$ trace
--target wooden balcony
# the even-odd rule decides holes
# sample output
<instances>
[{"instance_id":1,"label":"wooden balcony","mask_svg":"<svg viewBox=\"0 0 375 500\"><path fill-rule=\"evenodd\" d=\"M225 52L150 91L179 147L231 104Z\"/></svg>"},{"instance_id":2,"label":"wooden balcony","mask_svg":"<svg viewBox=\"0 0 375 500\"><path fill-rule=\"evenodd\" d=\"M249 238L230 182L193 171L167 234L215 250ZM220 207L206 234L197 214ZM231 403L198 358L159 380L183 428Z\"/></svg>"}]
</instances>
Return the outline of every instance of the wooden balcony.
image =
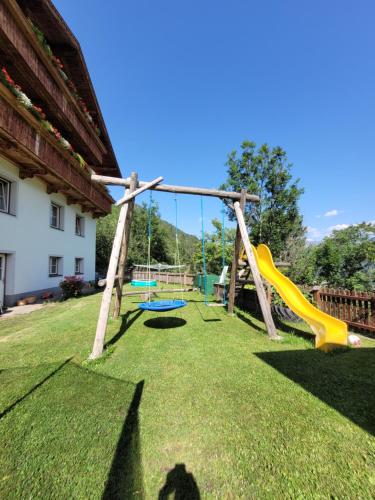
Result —
<instances>
[{"instance_id":1,"label":"wooden balcony","mask_svg":"<svg viewBox=\"0 0 375 500\"><path fill-rule=\"evenodd\" d=\"M103 170L100 168L107 153L107 149L85 117L61 76L37 40L25 16L15 0L1 0L0 5L0 50L6 58L7 67L27 93L32 89L33 94L38 96L51 121L58 121L69 133L74 140L75 147L91 165L98 165L98 171Z\"/></svg>"},{"instance_id":2,"label":"wooden balcony","mask_svg":"<svg viewBox=\"0 0 375 500\"><path fill-rule=\"evenodd\" d=\"M0 84L0 152L6 157L14 161L20 168L20 178L39 176L46 184L47 193L60 192L66 195L69 204L80 204L83 211L90 211L94 217L110 213L113 201L105 189L98 185L94 185L90 179L90 172L82 168L78 162L68 152L63 149L49 132L42 128L39 121L33 117L29 111L19 104L17 100L4 86Z\"/></svg>"}]
</instances>

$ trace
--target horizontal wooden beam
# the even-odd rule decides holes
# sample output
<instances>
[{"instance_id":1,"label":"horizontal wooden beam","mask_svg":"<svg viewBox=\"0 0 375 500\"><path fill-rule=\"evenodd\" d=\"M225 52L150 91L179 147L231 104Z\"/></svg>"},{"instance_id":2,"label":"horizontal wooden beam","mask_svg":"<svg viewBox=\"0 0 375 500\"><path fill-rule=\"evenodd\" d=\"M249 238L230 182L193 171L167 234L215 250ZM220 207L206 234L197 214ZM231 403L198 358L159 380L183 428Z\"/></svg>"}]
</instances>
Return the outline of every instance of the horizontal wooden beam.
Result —
<instances>
[{"instance_id":1,"label":"horizontal wooden beam","mask_svg":"<svg viewBox=\"0 0 375 500\"><path fill-rule=\"evenodd\" d=\"M199 195L215 197L223 199L228 199L239 200L241 196L241 193L206 188L183 186L161 184L157 184L149 189L157 191L195 195ZM104 176L93 174L91 177L92 181L109 185L118 185L128 187L130 186L130 179L126 178L119 178ZM251 202L259 202L260 200L259 196L250 194L246 194L246 201ZM139 181L138 185L142 187L148 184L147 182Z\"/></svg>"},{"instance_id":2,"label":"horizontal wooden beam","mask_svg":"<svg viewBox=\"0 0 375 500\"><path fill-rule=\"evenodd\" d=\"M105 278L98 280L98 287L102 287L106 286L107 279ZM117 279L118 281L118 275L116 275L115 278L115 284Z\"/></svg>"},{"instance_id":3,"label":"horizontal wooden beam","mask_svg":"<svg viewBox=\"0 0 375 500\"><path fill-rule=\"evenodd\" d=\"M19 178L22 180L24 180L29 178L33 178L35 176L35 172L30 170L20 168L19 171Z\"/></svg>"},{"instance_id":4,"label":"horizontal wooden beam","mask_svg":"<svg viewBox=\"0 0 375 500\"><path fill-rule=\"evenodd\" d=\"M32 178L36 176L42 177L46 175L47 174L47 170L42 168L38 168L34 166L25 165L21 165L19 169L19 178L23 180L28 178Z\"/></svg>"},{"instance_id":5,"label":"horizontal wooden beam","mask_svg":"<svg viewBox=\"0 0 375 500\"><path fill-rule=\"evenodd\" d=\"M65 185L57 185L47 184L46 189L47 194L51 194L60 192L64 191L68 189Z\"/></svg>"},{"instance_id":6,"label":"horizontal wooden beam","mask_svg":"<svg viewBox=\"0 0 375 500\"><path fill-rule=\"evenodd\" d=\"M116 203L116 206L119 206L123 204L128 202L144 191L148 189L153 189L151 188L156 186L155 185L159 183L163 180L162 176L155 178L154 180L144 184L143 186L137 189L126 195L122 198Z\"/></svg>"},{"instance_id":7,"label":"horizontal wooden beam","mask_svg":"<svg viewBox=\"0 0 375 500\"><path fill-rule=\"evenodd\" d=\"M198 291L198 288L182 288L178 289L174 288L170 289L150 289L146 287L145 288L145 289L141 291L136 291L126 292L122 293L122 296L130 296L146 294L154 294L165 293L186 292L191 292Z\"/></svg>"},{"instance_id":8,"label":"horizontal wooden beam","mask_svg":"<svg viewBox=\"0 0 375 500\"><path fill-rule=\"evenodd\" d=\"M78 199L71 196L67 195L66 198L66 203L69 207L69 205L73 205L78 204L79 200L76 200Z\"/></svg>"}]
</instances>

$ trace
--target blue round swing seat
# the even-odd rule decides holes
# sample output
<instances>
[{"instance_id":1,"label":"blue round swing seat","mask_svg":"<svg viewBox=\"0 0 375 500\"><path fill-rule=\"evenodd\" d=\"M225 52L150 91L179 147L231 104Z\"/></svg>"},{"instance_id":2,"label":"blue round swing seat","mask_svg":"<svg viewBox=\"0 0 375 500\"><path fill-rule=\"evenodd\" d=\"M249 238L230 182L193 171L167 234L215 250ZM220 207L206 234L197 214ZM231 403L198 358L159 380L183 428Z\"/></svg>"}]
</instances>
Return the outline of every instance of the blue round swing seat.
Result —
<instances>
[{"instance_id":1,"label":"blue round swing seat","mask_svg":"<svg viewBox=\"0 0 375 500\"><path fill-rule=\"evenodd\" d=\"M155 280L132 280L131 282L131 286L138 287L156 287L157 285L157 281Z\"/></svg>"},{"instance_id":2,"label":"blue round swing seat","mask_svg":"<svg viewBox=\"0 0 375 500\"><path fill-rule=\"evenodd\" d=\"M158 312L168 311L184 307L188 304L185 300L161 300L157 301L138 303L138 307L143 310L154 311L160 311Z\"/></svg>"}]
</instances>

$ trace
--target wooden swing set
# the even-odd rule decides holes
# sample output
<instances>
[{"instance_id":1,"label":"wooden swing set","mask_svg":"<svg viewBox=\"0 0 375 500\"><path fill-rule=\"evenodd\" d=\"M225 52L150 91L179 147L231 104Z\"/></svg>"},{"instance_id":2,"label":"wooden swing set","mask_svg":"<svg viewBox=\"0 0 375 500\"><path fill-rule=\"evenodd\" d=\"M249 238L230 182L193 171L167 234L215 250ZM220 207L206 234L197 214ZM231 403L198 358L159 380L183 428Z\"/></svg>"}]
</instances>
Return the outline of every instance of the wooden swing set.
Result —
<instances>
[{"instance_id":1,"label":"wooden swing set","mask_svg":"<svg viewBox=\"0 0 375 500\"><path fill-rule=\"evenodd\" d=\"M96 359L102 355L105 341L105 337L110 310L113 289L115 286L115 301L113 313L113 317L117 318L120 313L122 300L125 269L129 245L130 232L136 196L149 189L157 191L214 197L227 200L233 203L232 207L235 212L237 220L237 226L234 250L231 269L228 299L228 313L233 315L235 294L237 268L242 241L253 277L262 313L269 338L274 340L279 338L273 320L270 307L252 249L245 223L244 214L246 202L259 202L259 196L247 193L245 189L240 192L229 192L221 190L161 184L163 177L158 177L150 182L138 181L138 175L134 171L129 178L117 178L92 174L91 178L93 181L107 185L123 186L126 190L124 195L115 205L121 206L110 258L105 285L97 325L95 338L90 359Z\"/></svg>"}]
</instances>

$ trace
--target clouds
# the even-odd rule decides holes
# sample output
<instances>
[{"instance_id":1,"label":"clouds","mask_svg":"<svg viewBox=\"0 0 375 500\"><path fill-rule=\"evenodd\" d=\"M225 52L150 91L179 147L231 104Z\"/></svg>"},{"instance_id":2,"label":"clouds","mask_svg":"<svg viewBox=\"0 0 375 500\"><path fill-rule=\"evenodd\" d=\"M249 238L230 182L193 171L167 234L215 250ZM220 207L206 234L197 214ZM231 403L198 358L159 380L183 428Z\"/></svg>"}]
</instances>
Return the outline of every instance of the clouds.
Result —
<instances>
[{"instance_id":1,"label":"clouds","mask_svg":"<svg viewBox=\"0 0 375 500\"><path fill-rule=\"evenodd\" d=\"M336 230L337 231L345 229L350 226L350 224L342 223L344 224L339 224L331 226L327 228L320 229L315 227L309 226L307 228L307 241L311 243L312 242L317 242L324 238L325 236L329 236L332 232Z\"/></svg>"},{"instance_id":2,"label":"clouds","mask_svg":"<svg viewBox=\"0 0 375 500\"><path fill-rule=\"evenodd\" d=\"M320 214L316 215L317 218L328 217L333 217L338 215L342 213L343 213L343 211L338 209L334 209L336 208L329 210L324 213L325 214Z\"/></svg>"},{"instance_id":3,"label":"clouds","mask_svg":"<svg viewBox=\"0 0 375 500\"><path fill-rule=\"evenodd\" d=\"M323 237L324 236L323 232L319 229L314 227L309 226L305 229L307 229L307 241L311 243L311 242L315 242L320 241Z\"/></svg>"},{"instance_id":4,"label":"clouds","mask_svg":"<svg viewBox=\"0 0 375 500\"><path fill-rule=\"evenodd\" d=\"M337 209L333 209L331 210L330 210L324 213L324 217L329 217L336 216L340 213L339 212Z\"/></svg>"},{"instance_id":5,"label":"clouds","mask_svg":"<svg viewBox=\"0 0 375 500\"><path fill-rule=\"evenodd\" d=\"M344 224L339 224L332 226L328 227L328 232L331 232L335 230L341 230L345 229L349 227L349 224L348 224L342 223Z\"/></svg>"}]
</instances>

